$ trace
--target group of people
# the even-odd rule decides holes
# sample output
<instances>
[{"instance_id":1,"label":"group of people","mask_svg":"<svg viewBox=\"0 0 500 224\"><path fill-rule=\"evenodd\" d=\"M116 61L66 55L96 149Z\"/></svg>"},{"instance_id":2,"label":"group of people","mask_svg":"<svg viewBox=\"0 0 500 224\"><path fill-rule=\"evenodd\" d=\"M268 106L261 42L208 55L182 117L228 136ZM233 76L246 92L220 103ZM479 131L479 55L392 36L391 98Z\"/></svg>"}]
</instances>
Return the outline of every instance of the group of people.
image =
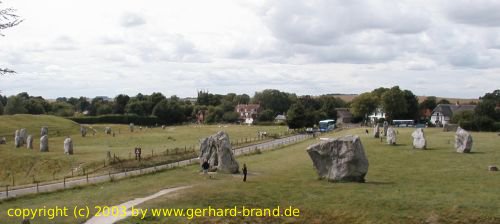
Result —
<instances>
[{"instance_id":1,"label":"group of people","mask_svg":"<svg viewBox=\"0 0 500 224\"><path fill-rule=\"evenodd\" d=\"M202 164L201 166L204 174L208 174L208 171L210 167L210 163L209 165L208 160L205 160ZM246 164L243 164L242 172L243 174L243 181L246 182L247 176L248 171L247 168Z\"/></svg>"}]
</instances>

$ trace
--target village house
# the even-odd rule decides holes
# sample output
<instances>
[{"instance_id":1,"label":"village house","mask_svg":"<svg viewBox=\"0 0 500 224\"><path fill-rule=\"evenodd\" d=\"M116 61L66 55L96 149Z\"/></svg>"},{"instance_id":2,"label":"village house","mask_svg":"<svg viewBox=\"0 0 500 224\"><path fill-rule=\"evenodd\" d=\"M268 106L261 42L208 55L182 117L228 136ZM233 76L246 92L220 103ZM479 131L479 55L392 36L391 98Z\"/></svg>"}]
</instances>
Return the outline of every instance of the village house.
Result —
<instances>
[{"instance_id":1,"label":"village house","mask_svg":"<svg viewBox=\"0 0 500 224\"><path fill-rule=\"evenodd\" d=\"M454 104L456 105L450 104L440 104L436 106L436 107L432 112L430 121L438 126L442 126L449 123L453 115L454 114L461 111L473 111L476 107L476 105L466 105Z\"/></svg>"},{"instance_id":2,"label":"village house","mask_svg":"<svg viewBox=\"0 0 500 224\"><path fill-rule=\"evenodd\" d=\"M274 120L274 122L278 124L281 123L285 123L286 121L286 116L284 115L277 115Z\"/></svg>"},{"instance_id":3,"label":"village house","mask_svg":"<svg viewBox=\"0 0 500 224\"><path fill-rule=\"evenodd\" d=\"M337 125L349 123L351 123L353 115L349 110L348 108L338 108L336 109L337 117L337 122L336 120Z\"/></svg>"},{"instance_id":4,"label":"village house","mask_svg":"<svg viewBox=\"0 0 500 224\"><path fill-rule=\"evenodd\" d=\"M260 111L260 105L258 104L239 104L235 107L235 111L239 114L239 120L242 122L246 124L253 124L254 120L256 120L257 116Z\"/></svg>"}]
</instances>

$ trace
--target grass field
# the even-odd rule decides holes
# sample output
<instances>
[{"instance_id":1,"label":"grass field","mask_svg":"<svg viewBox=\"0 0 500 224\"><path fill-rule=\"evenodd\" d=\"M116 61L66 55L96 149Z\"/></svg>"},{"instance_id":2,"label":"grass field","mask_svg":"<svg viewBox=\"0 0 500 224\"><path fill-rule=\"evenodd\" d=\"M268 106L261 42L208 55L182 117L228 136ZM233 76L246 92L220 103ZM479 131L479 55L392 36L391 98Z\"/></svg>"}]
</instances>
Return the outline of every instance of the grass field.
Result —
<instances>
[{"instance_id":1,"label":"grass field","mask_svg":"<svg viewBox=\"0 0 500 224\"><path fill-rule=\"evenodd\" d=\"M270 134L282 134L287 131L285 126L268 126L208 125L197 126L193 125L179 126L167 126L164 131L161 127L138 130L139 126L135 127L135 132L131 133L127 125L91 125L97 132L94 136L90 130L84 139L79 133L80 125L69 120L52 116L16 115L12 116L0 116L0 133L7 137L7 145L0 145L0 186L8 184L12 186L12 179L14 179L14 185L29 184L35 181L46 181L56 179L61 179L65 176L71 176L73 170L74 175L83 174L83 169L92 173L106 173L111 169L118 168L111 166L104 167L107 151L124 161L134 157L133 150L136 146L142 147L143 157L156 156L152 159L144 160L140 163L128 161L123 165L130 166L143 166L153 163L159 163L181 157L193 157L196 153L182 154L185 148L197 150L198 146L198 140L222 130L228 132L232 141L250 141L250 138L257 138L257 131L266 131ZM13 142L14 131L23 127L27 128L28 133L34 135L34 150L29 150L24 147L16 149ZM49 126L49 152L41 153L39 150L40 126ZM74 155L70 156L64 154L63 142L67 135L73 139L74 149ZM172 155L172 150L168 156L162 156L166 149L179 148L179 155ZM115 133L115 137L103 133L106 126L110 126Z\"/></svg>"},{"instance_id":2,"label":"grass field","mask_svg":"<svg viewBox=\"0 0 500 224\"><path fill-rule=\"evenodd\" d=\"M318 180L310 159L305 151L306 147L318 140L310 140L274 151L238 158L240 163L246 163L249 168L249 182L243 183L238 175L216 175L216 179L207 179L200 175L198 166L192 166L140 177L60 192L20 198L0 203L0 219L17 224L20 219L8 218L5 212L10 208L35 208L59 206L75 206L116 205L135 198L155 193L161 189L177 186L194 185L191 189L158 198L142 204L140 208L205 208L209 206L220 208L243 206L258 208L267 208L292 206L301 210L299 218L283 218L239 217L233 218L205 217L189 220L183 217L171 218L160 218L148 216L143 220L128 218L120 223L261 223L500 223L500 173L487 171L488 165L499 165L500 153L498 146L500 137L493 133L473 133L474 143L473 154L458 154L453 151L453 133L445 133L437 129L426 129L429 150L421 151L412 149L410 136L412 129L399 129L398 142L397 146L389 146L364 134L364 129L352 129L331 135L357 134L361 136L370 164L365 183L332 183L322 180ZM64 217L53 220L37 219L35 223L78 223L84 220Z\"/></svg>"}]
</instances>

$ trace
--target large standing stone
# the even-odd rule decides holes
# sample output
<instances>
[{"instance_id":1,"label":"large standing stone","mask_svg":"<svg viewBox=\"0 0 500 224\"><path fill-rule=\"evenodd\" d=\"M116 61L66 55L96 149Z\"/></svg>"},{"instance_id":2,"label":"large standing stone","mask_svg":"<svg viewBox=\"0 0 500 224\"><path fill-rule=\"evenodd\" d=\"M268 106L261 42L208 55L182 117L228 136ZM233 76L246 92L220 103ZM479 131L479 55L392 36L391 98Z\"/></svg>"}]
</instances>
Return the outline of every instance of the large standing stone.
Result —
<instances>
[{"instance_id":1,"label":"large standing stone","mask_svg":"<svg viewBox=\"0 0 500 224\"><path fill-rule=\"evenodd\" d=\"M129 126L129 128L130 132L134 132L134 123L130 123Z\"/></svg>"},{"instance_id":2,"label":"large standing stone","mask_svg":"<svg viewBox=\"0 0 500 224\"><path fill-rule=\"evenodd\" d=\"M473 141L472 137L469 132L466 131L460 127L458 127L455 136L455 147L457 152L462 153L470 153L472 148Z\"/></svg>"},{"instance_id":3,"label":"large standing stone","mask_svg":"<svg viewBox=\"0 0 500 224\"><path fill-rule=\"evenodd\" d=\"M86 137L87 132L87 128L85 126L81 126L80 128L80 132L82 137Z\"/></svg>"},{"instance_id":4,"label":"large standing stone","mask_svg":"<svg viewBox=\"0 0 500 224\"><path fill-rule=\"evenodd\" d=\"M48 140L48 136L47 135L43 135L40 139L40 151L43 152L48 152L49 150Z\"/></svg>"},{"instance_id":5,"label":"large standing stone","mask_svg":"<svg viewBox=\"0 0 500 224\"><path fill-rule=\"evenodd\" d=\"M387 131L389 126L387 121L384 121L383 126L383 130L384 136L387 136Z\"/></svg>"},{"instance_id":6,"label":"large standing stone","mask_svg":"<svg viewBox=\"0 0 500 224\"><path fill-rule=\"evenodd\" d=\"M210 170L214 171L216 170L221 172L232 173L239 173L239 165L234 157L229 137L225 132L220 131L216 134L201 140L199 161L201 166L204 161L208 161L210 166Z\"/></svg>"},{"instance_id":7,"label":"large standing stone","mask_svg":"<svg viewBox=\"0 0 500 224\"><path fill-rule=\"evenodd\" d=\"M48 127L42 127L41 130L40 136L41 134L41 136L48 135Z\"/></svg>"},{"instance_id":8,"label":"large standing stone","mask_svg":"<svg viewBox=\"0 0 500 224\"><path fill-rule=\"evenodd\" d=\"M312 145L307 148L307 151L313 162L313 165L317 172L320 178L333 182L365 182L365 177L368 171L369 164L360 139L358 136L343 136L345 137L335 138Z\"/></svg>"},{"instance_id":9,"label":"large standing stone","mask_svg":"<svg viewBox=\"0 0 500 224\"><path fill-rule=\"evenodd\" d=\"M387 144L395 145L396 143L396 132L394 128L393 127L389 127L387 131Z\"/></svg>"},{"instance_id":10,"label":"large standing stone","mask_svg":"<svg viewBox=\"0 0 500 224\"><path fill-rule=\"evenodd\" d=\"M73 144L72 139L68 137L64 141L64 153L67 154L72 155L73 153Z\"/></svg>"},{"instance_id":11,"label":"large standing stone","mask_svg":"<svg viewBox=\"0 0 500 224\"><path fill-rule=\"evenodd\" d=\"M112 131L111 127L105 127L105 134L106 134L110 135Z\"/></svg>"},{"instance_id":12,"label":"large standing stone","mask_svg":"<svg viewBox=\"0 0 500 224\"><path fill-rule=\"evenodd\" d=\"M413 148L416 149L426 149L426 141L423 130L422 128L418 128L412 133L413 141Z\"/></svg>"},{"instance_id":13,"label":"large standing stone","mask_svg":"<svg viewBox=\"0 0 500 224\"><path fill-rule=\"evenodd\" d=\"M27 149L33 149L33 137L32 135L28 135L26 143L27 143Z\"/></svg>"},{"instance_id":14,"label":"large standing stone","mask_svg":"<svg viewBox=\"0 0 500 224\"><path fill-rule=\"evenodd\" d=\"M373 131L373 137L375 138L379 138L380 136L380 128L378 123L377 123L374 128Z\"/></svg>"}]
</instances>

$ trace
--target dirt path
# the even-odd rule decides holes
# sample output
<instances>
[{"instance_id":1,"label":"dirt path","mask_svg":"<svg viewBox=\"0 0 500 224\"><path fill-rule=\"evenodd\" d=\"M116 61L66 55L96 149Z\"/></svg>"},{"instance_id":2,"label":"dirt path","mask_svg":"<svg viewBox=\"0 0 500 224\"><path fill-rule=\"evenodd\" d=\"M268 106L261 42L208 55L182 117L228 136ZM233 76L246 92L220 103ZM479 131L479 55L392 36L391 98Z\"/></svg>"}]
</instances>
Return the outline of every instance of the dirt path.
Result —
<instances>
[{"instance_id":1,"label":"dirt path","mask_svg":"<svg viewBox=\"0 0 500 224\"><path fill-rule=\"evenodd\" d=\"M180 187L165 189L160 191L152 195L142 198L137 198L133 200L117 205L117 207L121 207L123 206L127 207L126 216L121 216L117 217L111 216L107 216L93 217L86 221L85 224L112 224L128 217L131 216L131 212L130 208L134 206L136 206L145 202L152 199L177 191L192 187L193 186L182 186L184 187Z\"/></svg>"}]
</instances>

